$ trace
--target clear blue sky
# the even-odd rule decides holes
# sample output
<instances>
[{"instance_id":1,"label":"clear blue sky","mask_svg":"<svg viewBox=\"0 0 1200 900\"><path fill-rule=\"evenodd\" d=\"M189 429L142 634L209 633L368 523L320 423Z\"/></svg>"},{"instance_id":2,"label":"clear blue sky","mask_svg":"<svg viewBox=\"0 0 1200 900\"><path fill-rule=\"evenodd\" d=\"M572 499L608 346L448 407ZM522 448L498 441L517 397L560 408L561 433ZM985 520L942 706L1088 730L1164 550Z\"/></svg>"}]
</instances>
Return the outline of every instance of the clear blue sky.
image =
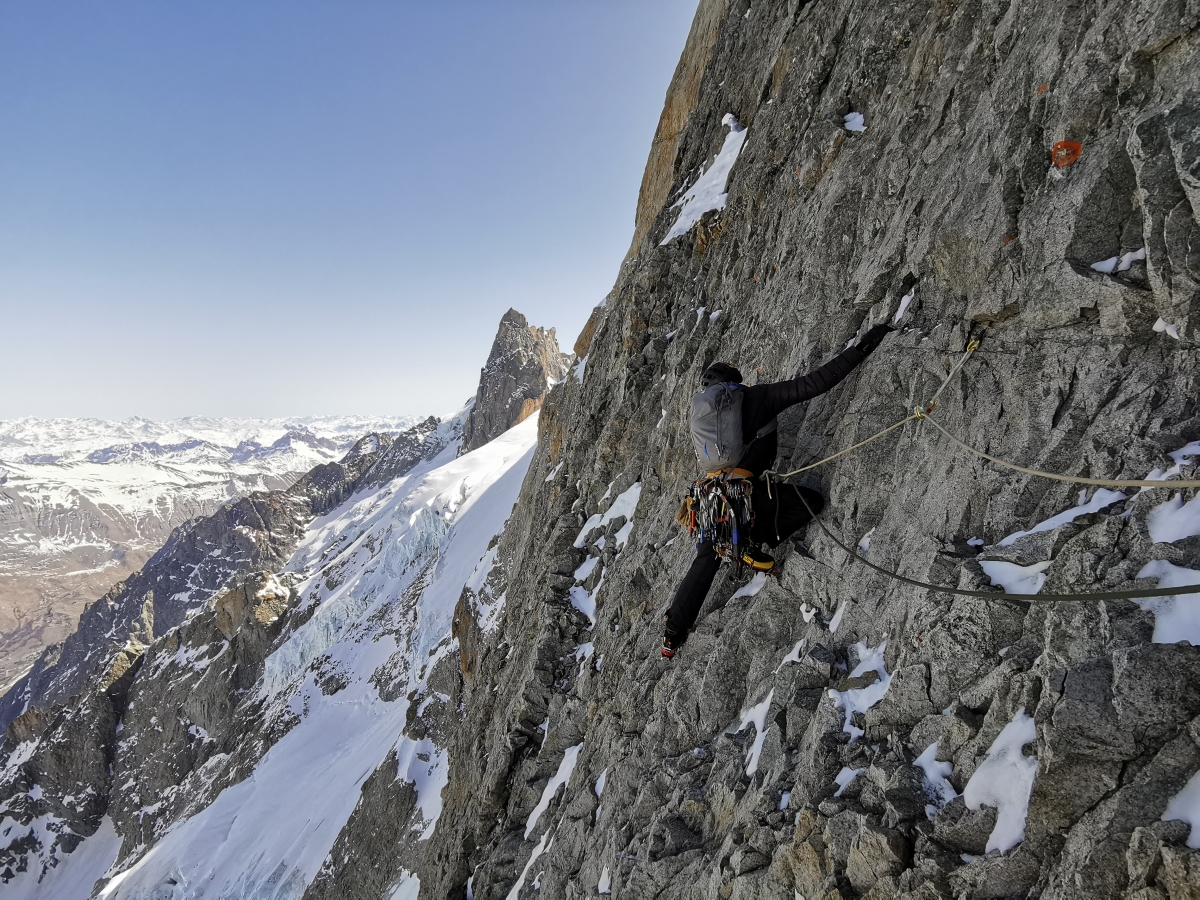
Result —
<instances>
[{"instance_id":1,"label":"clear blue sky","mask_svg":"<svg viewBox=\"0 0 1200 900\"><path fill-rule=\"evenodd\" d=\"M166 418L191 414L264 416L341 413L443 414L472 394L500 316L511 305L537 324L555 327L568 351L591 308L607 294L631 238L638 186L662 103L695 9L695 0L497 0L489 2L88 2L0 4L0 419L26 415Z\"/></svg>"}]
</instances>

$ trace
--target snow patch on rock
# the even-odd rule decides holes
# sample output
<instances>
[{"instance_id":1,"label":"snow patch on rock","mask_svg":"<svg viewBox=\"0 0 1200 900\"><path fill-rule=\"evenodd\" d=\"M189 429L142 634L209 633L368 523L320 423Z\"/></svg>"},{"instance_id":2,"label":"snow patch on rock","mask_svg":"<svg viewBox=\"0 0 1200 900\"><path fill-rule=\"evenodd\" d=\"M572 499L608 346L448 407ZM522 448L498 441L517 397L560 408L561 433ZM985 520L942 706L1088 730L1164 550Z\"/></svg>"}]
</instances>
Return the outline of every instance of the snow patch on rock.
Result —
<instances>
[{"instance_id":1,"label":"snow patch on rock","mask_svg":"<svg viewBox=\"0 0 1200 900\"><path fill-rule=\"evenodd\" d=\"M1037 758L1024 755L1023 748L1037 739L1035 723L1022 706L991 744L984 759L964 788L963 797L967 807L976 811L982 806L995 807L998 812L996 823L987 841L986 852L1010 850L1023 840L1030 796L1038 768Z\"/></svg>"}]
</instances>

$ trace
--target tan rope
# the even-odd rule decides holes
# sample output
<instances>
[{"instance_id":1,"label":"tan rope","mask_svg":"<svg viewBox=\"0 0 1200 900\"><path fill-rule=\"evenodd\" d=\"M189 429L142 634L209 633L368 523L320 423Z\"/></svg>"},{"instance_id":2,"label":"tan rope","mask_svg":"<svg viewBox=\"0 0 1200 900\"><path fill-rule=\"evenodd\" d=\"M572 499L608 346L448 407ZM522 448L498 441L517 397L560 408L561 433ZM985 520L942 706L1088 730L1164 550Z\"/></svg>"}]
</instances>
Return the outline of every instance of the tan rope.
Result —
<instances>
[{"instance_id":1,"label":"tan rope","mask_svg":"<svg viewBox=\"0 0 1200 900\"><path fill-rule=\"evenodd\" d=\"M1070 477L1021 467L977 450L951 434L930 416L942 391L978 346L978 340L972 340L963 356L946 377L932 398L923 407L917 407L911 415L856 444L817 462L788 473L763 472L769 496L772 478L785 478L815 468L867 444L914 419L926 420L957 445L996 464L1027 474L1059 481L1111 487L1169 487L1173 488L1200 487L1200 481L1106 480L1081 477ZM951 588L909 578L874 564L842 543L814 512L801 492L796 492L813 519L831 540L851 558L892 579L926 590L993 601L998 600L1072 602L1155 598L1200 593L1200 584L1169 588L1141 589L1084 593L1033 595Z\"/></svg>"},{"instance_id":2,"label":"tan rope","mask_svg":"<svg viewBox=\"0 0 1200 900\"><path fill-rule=\"evenodd\" d=\"M816 462L786 473L779 473L771 471L762 473L777 478L786 478L821 466L841 456L866 445L909 422L921 418L915 411L913 414L876 433L864 440Z\"/></svg>"},{"instance_id":3,"label":"tan rope","mask_svg":"<svg viewBox=\"0 0 1200 900\"><path fill-rule=\"evenodd\" d=\"M1085 484L1110 487L1177 488L1200 488L1200 481L1168 480L1111 480L1074 476L1066 476L1023 467L983 452L965 443L949 432L929 416L918 410L912 415L928 422L961 448L999 465L1026 474L1064 482Z\"/></svg>"},{"instance_id":4,"label":"tan rope","mask_svg":"<svg viewBox=\"0 0 1200 900\"><path fill-rule=\"evenodd\" d=\"M913 420L924 418L937 404L937 399L950 381L959 371L973 352L979 347L979 340L971 340L962 356L943 380L937 391L925 405L924 409L918 409L911 415L872 435L866 439L818 461L789 472L783 473L767 470L763 475L782 479L805 472L823 465L843 455L865 446Z\"/></svg>"},{"instance_id":5,"label":"tan rope","mask_svg":"<svg viewBox=\"0 0 1200 900\"><path fill-rule=\"evenodd\" d=\"M840 541L814 512L801 491L796 492L811 516L830 539L852 559L890 578L918 588L946 594L974 597L990 601L1003 600L1026 602L1060 602L1130 600L1175 596L1200 593L1200 584L1166 588L1162 587L1115 591L1057 594L1015 594L1007 592L986 591L956 588L938 585L909 578L872 563L861 554L856 553Z\"/></svg>"},{"instance_id":6,"label":"tan rope","mask_svg":"<svg viewBox=\"0 0 1200 900\"><path fill-rule=\"evenodd\" d=\"M911 415L853 445L813 463L783 474L769 470L762 474L780 480L824 465L841 456L865 446L907 423L916 419L928 421L945 436L962 448L994 463L1022 473L1068 483L1086 484L1107 487L1172 488L1200 488L1200 481L1135 479L1131 480L1109 480L1083 477L1066 476L1023 467L983 452L965 443L949 432L929 415L937 405L937 399L979 345L979 340L971 340L959 361L952 368L930 400L923 407L917 407Z\"/></svg>"}]
</instances>

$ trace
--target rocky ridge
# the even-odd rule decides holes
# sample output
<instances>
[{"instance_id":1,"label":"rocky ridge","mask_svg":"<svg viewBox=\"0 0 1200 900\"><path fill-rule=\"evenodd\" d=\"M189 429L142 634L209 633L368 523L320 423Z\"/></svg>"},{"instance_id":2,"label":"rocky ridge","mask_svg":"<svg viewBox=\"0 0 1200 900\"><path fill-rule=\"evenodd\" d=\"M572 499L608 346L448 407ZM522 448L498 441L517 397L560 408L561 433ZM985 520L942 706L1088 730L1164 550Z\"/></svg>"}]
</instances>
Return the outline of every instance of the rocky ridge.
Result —
<instances>
[{"instance_id":1,"label":"rocky ridge","mask_svg":"<svg viewBox=\"0 0 1200 900\"><path fill-rule=\"evenodd\" d=\"M547 390L566 376L568 357L560 352L554 328L546 329L530 326L522 314L511 308L503 315L486 363L481 372L478 390L466 423L460 453L466 453L478 448L530 416L538 409Z\"/></svg>"},{"instance_id":2,"label":"rocky ridge","mask_svg":"<svg viewBox=\"0 0 1200 900\"><path fill-rule=\"evenodd\" d=\"M400 580L375 583L373 572L404 568L382 552L428 502L420 492L377 520L384 494L349 497L275 575L258 575L154 643L142 664L159 666L130 710L87 691L72 721L103 735L122 708L113 783L132 795L88 808L64 851L107 809L120 847L96 889L111 897L223 896L215 873L232 849L183 840L267 807L244 775L270 781L272 752L341 699L383 723L340 736L362 780L330 789L339 803L321 864L305 869L280 850L238 883L264 896L762 898L1193 897L1200 888L1187 796L1200 765L1200 635L1188 621L1188 600L1047 602L1047 594L1120 589L1200 578L1194 492L1086 491L990 466L916 422L808 477L830 497L822 522L878 565L927 582L978 590L1007 582L1044 595L1027 603L939 595L888 579L852 561L815 525L806 532L812 558L784 550L778 579L720 577L682 654L669 663L656 654L662 613L693 552L672 516L694 472L684 410L703 367L724 358L765 382L823 362L872 322L893 320L899 329L845 384L781 418L781 468L794 468L865 438L930 396L975 334L984 344L939 398L938 421L992 454L1041 469L1094 478L1196 477L1199 448L1196 281L1197 11L1169 2L1067 6L1045 2L939 5L703 0L669 94L641 191L634 244L613 290L575 345L581 364L546 396L533 445L528 421L505 436L503 490L468 542L448 498L471 497L484 457L465 454L455 476L427 470L439 513L403 535L423 540ZM101 752L63 761L59 744L24 737L36 724L17 720L6 744L7 807L32 823L50 784L60 806L104 782ZM682 236L663 241L738 127L746 132L721 194ZM232 706L175 713L204 677L228 688L236 653L249 654ZM331 609L345 642L291 657ZM9 836L9 860L30 859L36 827ZM215 754L185 750L185 735L203 719ZM1051 155L1059 140L1079 143L1079 159L1060 168ZM331 797L314 778L308 805L326 820Z\"/></svg>"},{"instance_id":3,"label":"rocky ridge","mask_svg":"<svg viewBox=\"0 0 1200 900\"><path fill-rule=\"evenodd\" d=\"M395 434L417 423L413 417L329 417L266 420L191 418L162 422L136 418L117 422L88 419L25 419L0 421L0 613L0 690L5 690L29 669L43 649L66 638L74 629L84 606L117 582L139 571L175 528L254 491L284 490L315 465L338 460L367 431Z\"/></svg>"},{"instance_id":4,"label":"rocky ridge","mask_svg":"<svg viewBox=\"0 0 1200 900\"><path fill-rule=\"evenodd\" d=\"M385 481L440 451L462 425L439 429L439 421L431 417L394 439L387 433L362 437L340 461L317 466L284 491L255 492L226 504L210 516L197 518L178 528L141 571L117 584L83 611L77 630L64 641L45 650L32 669L0 699L0 723L6 726L31 707L43 718L46 710L64 703L101 671L124 672L155 639L181 624L231 580L260 568L279 569L289 558L310 520L335 508L355 490L373 482L375 466Z\"/></svg>"},{"instance_id":5,"label":"rocky ridge","mask_svg":"<svg viewBox=\"0 0 1200 900\"><path fill-rule=\"evenodd\" d=\"M19 884L36 892L39 882L56 877L83 837L115 841L129 865L171 824L207 806L224 789L241 782L299 719L287 702L273 703L258 690L268 653L302 628L325 598L320 591L345 579L347 563L363 550L347 542L342 509L382 504L440 457L455 457L472 403L444 422L432 417L399 434L372 434L360 439L340 461L314 467L287 490L255 493L180 527L142 570L86 609L76 633L42 655L34 669L0 700L7 730L3 752L6 764L0 783L1 836L9 840L0 853L0 879L7 882L31 870L37 877ZM420 511L409 520L418 524L415 547L402 541L389 552L389 565L417 572L447 527ZM300 596L301 575L284 568L294 559L325 572L314 595ZM320 688L335 694L340 683L335 663L320 657ZM308 538L314 531L321 542L314 550ZM380 538L366 542L377 552Z\"/></svg>"}]
</instances>

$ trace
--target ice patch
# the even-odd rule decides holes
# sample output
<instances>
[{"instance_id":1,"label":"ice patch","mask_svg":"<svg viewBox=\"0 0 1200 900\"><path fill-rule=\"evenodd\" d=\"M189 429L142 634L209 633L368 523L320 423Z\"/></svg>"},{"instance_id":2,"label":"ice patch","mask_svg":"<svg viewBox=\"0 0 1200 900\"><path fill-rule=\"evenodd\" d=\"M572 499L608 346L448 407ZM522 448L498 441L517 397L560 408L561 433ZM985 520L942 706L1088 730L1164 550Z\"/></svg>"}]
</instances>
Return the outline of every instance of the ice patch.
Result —
<instances>
[{"instance_id":1,"label":"ice patch","mask_svg":"<svg viewBox=\"0 0 1200 900\"><path fill-rule=\"evenodd\" d=\"M858 543L858 551L864 555L868 553L875 528L871 528L867 533L865 533Z\"/></svg>"},{"instance_id":2,"label":"ice patch","mask_svg":"<svg viewBox=\"0 0 1200 900\"><path fill-rule=\"evenodd\" d=\"M408 738L402 738L396 746L398 779L413 784L418 797L417 804L422 816L422 825L413 829L420 832L418 841L428 840L433 834L442 809L441 793L449 781L449 758L447 752L435 745L427 738L415 742Z\"/></svg>"},{"instance_id":3,"label":"ice patch","mask_svg":"<svg viewBox=\"0 0 1200 900\"><path fill-rule=\"evenodd\" d=\"M966 541L968 546L977 547L982 546L986 543L981 539L976 537L972 537Z\"/></svg>"},{"instance_id":4,"label":"ice patch","mask_svg":"<svg viewBox=\"0 0 1200 900\"><path fill-rule=\"evenodd\" d=\"M963 797L967 807L976 811L982 806L995 807L998 812L996 824L988 839L985 852L996 850L1007 852L1023 840L1030 796L1038 768L1037 758L1023 755L1023 747L1037 739L1036 724L1022 706L989 747L987 755L964 788Z\"/></svg>"},{"instance_id":5,"label":"ice patch","mask_svg":"<svg viewBox=\"0 0 1200 900\"><path fill-rule=\"evenodd\" d=\"M418 900L420 891L420 881L417 875L402 869L400 877L388 896L388 900Z\"/></svg>"},{"instance_id":6,"label":"ice patch","mask_svg":"<svg viewBox=\"0 0 1200 900\"><path fill-rule=\"evenodd\" d=\"M1175 464L1167 470L1156 468L1146 476L1146 480L1167 480L1181 474L1183 466L1187 464L1191 457L1200 455L1200 441L1194 441L1177 450L1167 453L1173 459ZM1142 492L1152 489L1148 487L1143 487Z\"/></svg>"},{"instance_id":7,"label":"ice patch","mask_svg":"<svg viewBox=\"0 0 1200 900\"><path fill-rule=\"evenodd\" d=\"M1200 595L1191 594L1171 596L1134 599L1142 608L1155 614L1156 621L1152 640L1157 643L1174 643L1185 641L1195 646L1200 646ZM1155 560L1144 566L1137 574L1137 578L1157 578L1159 587L1166 588L1200 584L1200 571L1184 568L1164 560Z\"/></svg>"},{"instance_id":8,"label":"ice patch","mask_svg":"<svg viewBox=\"0 0 1200 900\"><path fill-rule=\"evenodd\" d=\"M730 132L725 138L721 149L708 170L703 172L695 182L671 208L681 207L679 216L659 245L664 245L671 240L688 232L707 211L724 209L727 201L726 185L732 168L736 161L748 134L732 114L726 114L722 120L722 125L730 127Z\"/></svg>"},{"instance_id":9,"label":"ice patch","mask_svg":"<svg viewBox=\"0 0 1200 900\"><path fill-rule=\"evenodd\" d=\"M577 548L585 547L585 538L594 528L601 527L622 515L627 518L627 525L633 521L633 517L642 489L642 484L640 480L618 496L603 514L593 514L585 523L573 545ZM618 534L625 531L625 527Z\"/></svg>"},{"instance_id":10,"label":"ice patch","mask_svg":"<svg viewBox=\"0 0 1200 900\"><path fill-rule=\"evenodd\" d=\"M591 556L574 571L574 578L581 582L586 580L591 574L601 558L597 556Z\"/></svg>"},{"instance_id":11,"label":"ice patch","mask_svg":"<svg viewBox=\"0 0 1200 900\"><path fill-rule=\"evenodd\" d=\"M573 368L573 374L577 382L581 384L583 382L586 369L587 358L586 354L583 358L579 359Z\"/></svg>"},{"instance_id":12,"label":"ice patch","mask_svg":"<svg viewBox=\"0 0 1200 900\"><path fill-rule=\"evenodd\" d=\"M719 309L709 315L710 324L715 322L718 317L722 314L723 310Z\"/></svg>"},{"instance_id":13,"label":"ice patch","mask_svg":"<svg viewBox=\"0 0 1200 900\"><path fill-rule=\"evenodd\" d=\"M1165 333L1177 341L1180 340L1178 326L1167 322L1161 317L1156 320L1153 326L1153 331L1157 333Z\"/></svg>"},{"instance_id":14,"label":"ice patch","mask_svg":"<svg viewBox=\"0 0 1200 900\"><path fill-rule=\"evenodd\" d=\"M797 642L793 648L783 659L777 667L775 671L777 674L786 664L794 662L800 662L802 657L802 653L806 643L806 639L802 639Z\"/></svg>"},{"instance_id":15,"label":"ice patch","mask_svg":"<svg viewBox=\"0 0 1200 900\"><path fill-rule=\"evenodd\" d=\"M1121 255L1120 260L1117 266L1117 271L1125 271L1129 270L1134 262L1140 260L1145 260L1147 256L1145 246L1135 251L1130 251Z\"/></svg>"},{"instance_id":16,"label":"ice patch","mask_svg":"<svg viewBox=\"0 0 1200 900\"><path fill-rule=\"evenodd\" d=\"M838 790L835 792L834 797L840 797L849 784L862 772L866 770L863 768L857 768L843 767L835 778L835 782L838 786Z\"/></svg>"},{"instance_id":17,"label":"ice patch","mask_svg":"<svg viewBox=\"0 0 1200 900\"><path fill-rule=\"evenodd\" d=\"M840 626L847 606L847 601L842 601L839 605L828 625L829 630L831 634L836 632Z\"/></svg>"},{"instance_id":18,"label":"ice patch","mask_svg":"<svg viewBox=\"0 0 1200 900\"><path fill-rule=\"evenodd\" d=\"M35 739L31 740L23 741L17 745L9 756L7 761L6 772L10 772L33 757L35 751L39 742Z\"/></svg>"},{"instance_id":19,"label":"ice patch","mask_svg":"<svg viewBox=\"0 0 1200 900\"><path fill-rule=\"evenodd\" d=\"M517 880L506 896L506 900L519 900L520 891L530 870L536 861L553 843L553 838L547 845L547 839L551 835L548 829L533 850L529 859Z\"/></svg>"},{"instance_id":20,"label":"ice patch","mask_svg":"<svg viewBox=\"0 0 1200 900\"><path fill-rule=\"evenodd\" d=\"M603 576L592 592L588 592L584 587L577 585L570 588L568 594L571 605L586 616L593 627L596 622L596 597L603 582Z\"/></svg>"},{"instance_id":21,"label":"ice patch","mask_svg":"<svg viewBox=\"0 0 1200 900\"><path fill-rule=\"evenodd\" d=\"M1147 516L1147 526L1151 539L1155 543L1172 543L1200 534L1200 493L1185 504L1181 493L1176 493L1172 498L1155 507Z\"/></svg>"},{"instance_id":22,"label":"ice patch","mask_svg":"<svg viewBox=\"0 0 1200 900\"><path fill-rule=\"evenodd\" d=\"M1085 514L1095 512L1126 498L1125 494L1100 487L1090 500L1086 499L1087 489L1080 491L1078 505L1056 515L1036 525L1027 531L1020 531L1007 536L999 542L999 546L1009 546L1024 536L1051 530L1073 521L1078 517Z\"/></svg>"},{"instance_id":23,"label":"ice patch","mask_svg":"<svg viewBox=\"0 0 1200 900\"><path fill-rule=\"evenodd\" d=\"M765 585L768 575L764 572L760 572L755 574L751 580L745 585L738 589L730 598L731 601L742 597L752 597L758 594Z\"/></svg>"},{"instance_id":24,"label":"ice patch","mask_svg":"<svg viewBox=\"0 0 1200 900\"><path fill-rule=\"evenodd\" d=\"M844 116L844 126L846 130L854 132L865 132L867 129L864 118L862 113L852 111Z\"/></svg>"},{"instance_id":25,"label":"ice patch","mask_svg":"<svg viewBox=\"0 0 1200 900\"><path fill-rule=\"evenodd\" d=\"M893 317L892 322L893 325L898 324L905 314L911 302L915 298L915 287L902 297L897 311Z\"/></svg>"},{"instance_id":26,"label":"ice patch","mask_svg":"<svg viewBox=\"0 0 1200 900\"><path fill-rule=\"evenodd\" d=\"M608 768L605 768L597 779L594 786L594 793L598 798L602 796L606 781Z\"/></svg>"},{"instance_id":27,"label":"ice patch","mask_svg":"<svg viewBox=\"0 0 1200 900\"><path fill-rule=\"evenodd\" d=\"M557 464L547 476L544 481L547 483L552 483L565 463L565 459Z\"/></svg>"},{"instance_id":28,"label":"ice patch","mask_svg":"<svg viewBox=\"0 0 1200 900\"><path fill-rule=\"evenodd\" d=\"M1164 812L1161 817L1162 821L1180 820L1192 827L1186 844L1193 849L1200 849L1200 771L1193 775L1182 789L1170 799Z\"/></svg>"},{"instance_id":29,"label":"ice patch","mask_svg":"<svg viewBox=\"0 0 1200 900\"><path fill-rule=\"evenodd\" d=\"M786 810L790 802L791 792L786 790L781 792L781 794L777 809L780 811Z\"/></svg>"},{"instance_id":30,"label":"ice patch","mask_svg":"<svg viewBox=\"0 0 1200 900\"><path fill-rule=\"evenodd\" d=\"M928 817L932 819L937 809L943 807L958 796L956 791L948 779L953 770L953 763L936 760L938 742L934 742L919 756L914 761L914 765L922 769L924 774L923 785L926 794L934 802L924 808Z\"/></svg>"},{"instance_id":31,"label":"ice patch","mask_svg":"<svg viewBox=\"0 0 1200 900\"><path fill-rule=\"evenodd\" d=\"M574 770L580 753L583 747L583 742L566 749L564 756L555 774L548 782L537 805L528 818L524 839L528 840L530 835L535 828L540 817L548 808L559 788L567 785Z\"/></svg>"},{"instance_id":32,"label":"ice patch","mask_svg":"<svg viewBox=\"0 0 1200 900\"><path fill-rule=\"evenodd\" d=\"M580 662L580 665L577 677L582 675L587 665L587 661L593 657L594 653L594 642L587 642L579 645L576 649L575 654L576 661Z\"/></svg>"},{"instance_id":33,"label":"ice patch","mask_svg":"<svg viewBox=\"0 0 1200 900\"><path fill-rule=\"evenodd\" d=\"M852 724L852 717L855 712L864 713L883 699L890 686L891 678L884 665L884 657L887 643L884 639L877 647L869 648L864 640L854 645L860 661L850 674L849 678L855 678L874 670L880 679L872 684L862 688L854 688L843 691L831 689L827 692L835 702L836 707L844 711L844 725L843 730L851 736L851 742L857 740L864 732Z\"/></svg>"},{"instance_id":34,"label":"ice patch","mask_svg":"<svg viewBox=\"0 0 1200 900\"><path fill-rule=\"evenodd\" d=\"M773 697L773 688L760 703L742 711L738 727L728 729L726 733L733 734L741 731L752 724L756 727L756 737L746 754L746 776L753 776L757 770L762 749L768 730L766 723L766 719Z\"/></svg>"},{"instance_id":35,"label":"ice patch","mask_svg":"<svg viewBox=\"0 0 1200 900\"><path fill-rule=\"evenodd\" d=\"M993 585L1001 586L1007 593L1034 595L1040 591L1046 580L1045 571L1053 562L1048 560L1028 566L1022 566L1004 561L980 561L979 564Z\"/></svg>"},{"instance_id":36,"label":"ice patch","mask_svg":"<svg viewBox=\"0 0 1200 900\"><path fill-rule=\"evenodd\" d=\"M597 893L601 895L607 895L611 894L611 879L609 867L605 866L602 870L597 887Z\"/></svg>"}]
</instances>

